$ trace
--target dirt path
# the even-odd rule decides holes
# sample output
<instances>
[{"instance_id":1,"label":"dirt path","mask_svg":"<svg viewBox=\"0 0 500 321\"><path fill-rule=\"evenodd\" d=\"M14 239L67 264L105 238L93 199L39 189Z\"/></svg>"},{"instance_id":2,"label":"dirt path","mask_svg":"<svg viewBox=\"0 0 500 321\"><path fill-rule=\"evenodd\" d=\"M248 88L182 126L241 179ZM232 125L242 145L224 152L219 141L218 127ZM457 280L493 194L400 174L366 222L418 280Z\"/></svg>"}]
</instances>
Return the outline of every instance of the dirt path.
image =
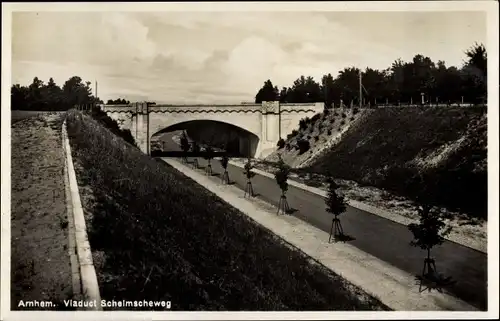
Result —
<instances>
[{"instance_id":1,"label":"dirt path","mask_svg":"<svg viewBox=\"0 0 500 321\"><path fill-rule=\"evenodd\" d=\"M64 309L63 300L71 299L73 294L70 261L68 253L68 238L64 178L64 156L61 140L61 129L64 113L46 113L19 121L12 125L12 166L11 179L12 183L11 208L11 310L24 310L28 308L24 304L35 301L48 301L50 306L29 308L33 310Z\"/></svg>"}]
</instances>

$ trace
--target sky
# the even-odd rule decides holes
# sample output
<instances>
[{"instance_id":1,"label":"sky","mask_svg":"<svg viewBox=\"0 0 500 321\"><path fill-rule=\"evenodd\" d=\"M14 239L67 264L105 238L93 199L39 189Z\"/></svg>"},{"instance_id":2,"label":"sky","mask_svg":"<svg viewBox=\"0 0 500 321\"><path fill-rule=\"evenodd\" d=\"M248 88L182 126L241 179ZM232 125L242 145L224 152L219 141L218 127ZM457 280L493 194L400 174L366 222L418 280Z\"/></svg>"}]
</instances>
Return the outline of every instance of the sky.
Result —
<instances>
[{"instance_id":1,"label":"sky","mask_svg":"<svg viewBox=\"0 0 500 321\"><path fill-rule=\"evenodd\" d=\"M444 60L447 65L461 66L465 57L464 51L475 43L484 43L488 50L486 16L484 12L366 12L278 11L204 12L200 11L170 12L13 12L12 17L12 84L29 85L35 76L47 82L51 76L60 86L71 76L79 76L85 81L98 82L98 96L104 100L122 98L132 101L154 101L160 103L236 103L253 101L256 93L268 78L278 87L289 86L301 75L312 76L319 82L324 74L330 73L335 76L345 67L386 69L396 59L410 60L417 53L430 57L433 61Z\"/></svg>"}]
</instances>

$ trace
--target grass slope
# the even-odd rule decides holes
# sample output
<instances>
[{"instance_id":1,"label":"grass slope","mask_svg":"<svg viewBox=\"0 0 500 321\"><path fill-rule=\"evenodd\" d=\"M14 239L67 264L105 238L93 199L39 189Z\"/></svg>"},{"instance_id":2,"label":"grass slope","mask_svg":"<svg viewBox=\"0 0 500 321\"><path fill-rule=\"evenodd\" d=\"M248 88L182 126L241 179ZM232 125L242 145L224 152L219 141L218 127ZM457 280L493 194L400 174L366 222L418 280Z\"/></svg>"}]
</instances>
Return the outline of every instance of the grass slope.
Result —
<instances>
[{"instance_id":1,"label":"grass slope","mask_svg":"<svg viewBox=\"0 0 500 321\"><path fill-rule=\"evenodd\" d=\"M152 159L114 135L92 119L72 110L68 116L68 129L86 216L102 297L106 299L147 300L171 300L173 310L369 310L388 309L377 300L369 297L338 276L311 262L299 252L290 249L269 232L249 219L243 214L166 164Z\"/></svg>"},{"instance_id":2,"label":"grass slope","mask_svg":"<svg viewBox=\"0 0 500 321\"><path fill-rule=\"evenodd\" d=\"M404 196L412 196L419 190L426 188L435 205L442 205L452 210L459 210L476 217L487 218L487 177L486 154L487 131L486 108L455 108L383 108L368 114L351 127L339 142L330 148L328 152L315 160L306 170L310 172L323 173L331 172L338 178L353 180L363 184L383 188ZM420 174L427 179L424 184L419 181Z\"/></svg>"},{"instance_id":3,"label":"grass slope","mask_svg":"<svg viewBox=\"0 0 500 321\"><path fill-rule=\"evenodd\" d=\"M292 167L301 168L310 163L331 146L337 143L343 136L346 131L365 113L372 110L353 108L339 108L325 113L317 114L310 118L303 119L303 125L289 134L283 148L279 148L264 159L267 162L274 162L278 161L278 154L282 156L283 160ZM299 148L299 141L307 141L310 147L303 153Z\"/></svg>"}]
</instances>

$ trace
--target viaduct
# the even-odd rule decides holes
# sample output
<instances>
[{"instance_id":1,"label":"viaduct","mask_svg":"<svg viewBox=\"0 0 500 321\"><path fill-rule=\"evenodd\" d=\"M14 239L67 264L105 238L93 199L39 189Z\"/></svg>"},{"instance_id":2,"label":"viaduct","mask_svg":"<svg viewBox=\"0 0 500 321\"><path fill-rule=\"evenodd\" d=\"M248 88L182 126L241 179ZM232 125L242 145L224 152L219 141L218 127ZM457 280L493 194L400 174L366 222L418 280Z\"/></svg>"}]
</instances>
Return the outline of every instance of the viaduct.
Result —
<instances>
[{"instance_id":1,"label":"viaduct","mask_svg":"<svg viewBox=\"0 0 500 321\"><path fill-rule=\"evenodd\" d=\"M275 150L280 137L284 137L297 128L301 119L312 116L323 111L324 103L281 104L275 101L258 104L210 105L150 105L144 102L122 105L100 105L100 108L112 118L118 121L122 128L129 129L141 150L145 153L150 154L150 148L151 137L158 132L178 129L182 129L183 124L210 121L214 122L214 126L218 123L225 123L239 128L246 134L239 137L239 150L243 153L249 153L251 157L261 158L265 157Z\"/></svg>"}]
</instances>

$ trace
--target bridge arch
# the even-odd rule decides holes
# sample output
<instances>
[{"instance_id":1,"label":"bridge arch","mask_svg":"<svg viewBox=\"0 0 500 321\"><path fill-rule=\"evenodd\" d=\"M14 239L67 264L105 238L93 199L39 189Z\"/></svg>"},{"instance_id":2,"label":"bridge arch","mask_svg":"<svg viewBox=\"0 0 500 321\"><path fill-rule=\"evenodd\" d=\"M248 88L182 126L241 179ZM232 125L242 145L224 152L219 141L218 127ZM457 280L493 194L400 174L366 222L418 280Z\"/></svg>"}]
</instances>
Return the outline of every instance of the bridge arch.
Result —
<instances>
[{"instance_id":1,"label":"bridge arch","mask_svg":"<svg viewBox=\"0 0 500 321\"><path fill-rule=\"evenodd\" d=\"M203 118L205 119L192 119L170 124L158 131L154 132L158 127L155 127L151 132L150 142L155 141L154 137L157 137L165 133L184 130L190 138L201 144L208 144L214 147L222 148L228 144L243 157L255 157L260 139L258 135L227 121Z\"/></svg>"}]
</instances>

